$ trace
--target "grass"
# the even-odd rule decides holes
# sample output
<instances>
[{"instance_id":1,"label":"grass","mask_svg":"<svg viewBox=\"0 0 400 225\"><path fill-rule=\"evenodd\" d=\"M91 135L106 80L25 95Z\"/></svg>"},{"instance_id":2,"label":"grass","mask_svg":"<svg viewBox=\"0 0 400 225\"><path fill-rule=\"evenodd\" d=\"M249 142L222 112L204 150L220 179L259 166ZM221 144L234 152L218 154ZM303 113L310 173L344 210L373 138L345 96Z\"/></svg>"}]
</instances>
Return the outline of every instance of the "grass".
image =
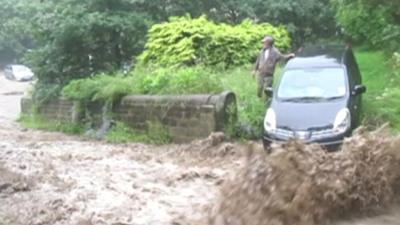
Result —
<instances>
[{"instance_id":1,"label":"grass","mask_svg":"<svg viewBox=\"0 0 400 225\"><path fill-rule=\"evenodd\" d=\"M22 126L26 128L33 129L43 130L55 132L61 132L69 134L73 134L75 135L84 133L84 126L83 126L79 124L70 123L57 121L50 121L45 119L40 116L35 114L33 115L28 115L24 114L26 115L21 115L18 121L22 124Z\"/></svg>"},{"instance_id":2,"label":"grass","mask_svg":"<svg viewBox=\"0 0 400 225\"><path fill-rule=\"evenodd\" d=\"M222 84L225 90L233 91L237 97L238 117L238 121L230 131L230 135L238 138L251 139L261 137L263 129L262 125L266 109L266 102L257 97L257 78L251 76L251 66L240 67L226 71L220 75Z\"/></svg>"},{"instance_id":3,"label":"grass","mask_svg":"<svg viewBox=\"0 0 400 225\"><path fill-rule=\"evenodd\" d=\"M364 123L370 126L375 127L379 126L385 123L389 123L393 130L397 132L400 131L400 91L398 87L400 80L395 74L392 68L390 57L384 53L379 51L363 50L357 50L356 55L363 78L363 82L368 88L367 92L363 97L363 113Z\"/></svg>"},{"instance_id":4,"label":"grass","mask_svg":"<svg viewBox=\"0 0 400 225\"><path fill-rule=\"evenodd\" d=\"M223 91L220 80L216 72L201 66L195 67L173 68L146 69L140 68L135 70L130 74L126 76L119 74L114 75L100 74L94 77L76 80L71 81L68 85L64 87L62 92L65 97L74 100L86 102L95 100L110 101L114 101L122 96L130 94L147 94L151 95L176 94L176 95L185 94L220 93Z\"/></svg>"},{"instance_id":5,"label":"grass","mask_svg":"<svg viewBox=\"0 0 400 225\"><path fill-rule=\"evenodd\" d=\"M169 133L167 129L160 124L162 123L156 122L148 123L148 129L146 133L136 131L125 124L121 122L117 122L115 126L108 132L105 138L108 141L114 143L120 143L137 142L141 143L154 144L158 145L167 144L171 142L171 138Z\"/></svg>"}]
</instances>

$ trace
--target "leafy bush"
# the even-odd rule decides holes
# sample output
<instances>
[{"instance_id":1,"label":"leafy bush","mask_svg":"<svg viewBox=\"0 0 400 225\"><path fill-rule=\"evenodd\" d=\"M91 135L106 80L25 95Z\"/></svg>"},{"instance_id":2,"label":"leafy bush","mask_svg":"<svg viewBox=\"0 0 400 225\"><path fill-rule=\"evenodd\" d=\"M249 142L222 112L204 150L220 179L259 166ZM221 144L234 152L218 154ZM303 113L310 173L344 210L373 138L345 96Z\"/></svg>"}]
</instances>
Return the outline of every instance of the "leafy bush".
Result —
<instances>
[{"instance_id":1,"label":"leafy bush","mask_svg":"<svg viewBox=\"0 0 400 225\"><path fill-rule=\"evenodd\" d=\"M112 75L101 74L97 76L89 78L75 80L71 81L68 85L63 88L63 95L70 99L84 102L93 101L91 100L113 101L124 95L125 95L134 91L133 79L130 77L126 77L119 75L112 76Z\"/></svg>"},{"instance_id":2,"label":"leafy bush","mask_svg":"<svg viewBox=\"0 0 400 225\"><path fill-rule=\"evenodd\" d=\"M32 98L36 106L39 106L45 103L54 98L59 96L60 91L62 90L62 86L58 84L56 84L39 82L35 84L34 89L32 94Z\"/></svg>"},{"instance_id":3,"label":"leafy bush","mask_svg":"<svg viewBox=\"0 0 400 225\"><path fill-rule=\"evenodd\" d=\"M133 74L134 78L136 76L137 89L136 92L143 94L191 94L218 93L223 91L220 79L218 75L215 71L201 67L190 67L184 68L173 69L175 68L158 69L151 71L139 71Z\"/></svg>"},{"instance_id":4,"label":"leafy bush","mask_svg":"<svg viewBox=\"0 0 400 225\"><path fill-rule=\"evenodd\" d=\"M152 71L148 70L142 70L138 69L128 76L114 75L107 75L103 74L90 78L74 80L63 88L63 95L69 99L81 101L85 102L93 100L114 101L123 95L134 94L187 94L218 93L223 91L220 80L216 73L211 70L205 69L201 67L194 67L192 68L175 68L157 69Z\"/></svg>"},{"instance_id":5,"label":"leafy bush","mask_svg":"<svg viewBox=\"0 0 400 225\"><path fill-rule=\"evenodd\" d=\"M197 64L212 65L222 64L226 66L249 64L257 55L262 45L261 41L263 37L268 34L276 37L277 41L276 45L283 50L290 48L290 39L287 31L283 26L275 27L267 23L255 24L248 19L236 26L225 24L217 24L210 21L204 16L196 19L192 19L189 17L171 18L169 22L155 25L149 30L149 39L145 47L146 49L140 57L140 63L148 65L159 65L163 66L178 65L193 65Z\"/></svg>"},{"instance_id":6,"label":"leafy bush","mask_svg":"<svg viewBox=\"0 0 400 225\"><path fill-rule=\"evenodd\" d=\"M261 137L263 130L263 122L266 109L266 102L257 97L257 79L252 77L250 74L250 66L244 66L221 72L220 76L225 90L231 90L237 95L237 103L238 117L236 123L228 129L229 135L239 138L252 139Z\"/></svg>"}]
</instances>

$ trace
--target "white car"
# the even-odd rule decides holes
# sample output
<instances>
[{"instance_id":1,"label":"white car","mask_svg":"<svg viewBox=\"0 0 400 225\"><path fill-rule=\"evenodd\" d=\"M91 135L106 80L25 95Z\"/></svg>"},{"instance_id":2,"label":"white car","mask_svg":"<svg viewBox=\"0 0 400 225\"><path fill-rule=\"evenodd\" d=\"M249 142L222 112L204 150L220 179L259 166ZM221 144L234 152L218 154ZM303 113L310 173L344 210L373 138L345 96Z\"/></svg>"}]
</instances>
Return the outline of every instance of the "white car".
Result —
<instances>
[{"instance_id":1,"label":"white car","mask_svg":"<svg viewBox=\"0 0 400 225\"><path fill-rule=\"evenodd\" d=\"M22 81L30 81L34 79L34 73L27 67L23 65L7 65L4 70L5 77L11 80Z\"/></svg>"}]
</instances>

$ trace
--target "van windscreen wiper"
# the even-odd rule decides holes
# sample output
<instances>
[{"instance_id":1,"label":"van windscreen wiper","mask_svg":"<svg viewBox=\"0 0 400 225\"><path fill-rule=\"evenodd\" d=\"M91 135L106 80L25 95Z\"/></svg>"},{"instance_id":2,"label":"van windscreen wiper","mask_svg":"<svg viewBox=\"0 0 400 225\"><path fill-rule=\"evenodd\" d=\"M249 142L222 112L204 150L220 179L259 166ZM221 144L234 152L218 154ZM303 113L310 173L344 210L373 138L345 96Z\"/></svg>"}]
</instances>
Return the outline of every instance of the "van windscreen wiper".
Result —
<instances>
[{"instance_id":1,"label":"van windscreen wiper","mask_svg":"<svg viewBox=\"0 0 400 225\"><path fill-rule=\"evenodd\" d=\"M301 102L318 101L326 101L326 98L322 97L312 96L305 96L307 97L302 97L288 98L282 99L282 101L287 102Z\"/></svg>"},{"instance_id":2,"label":"van windscreen wiper","mask_svg":"<svg viewBox=\"0 0 400 225\"><path fill-rule=\"evenodd\" d=\"M303 97L287 98L282 99L283 102L310 102L329 101L336 100L344 97L342 96L325 97L315 96L307 96Z\"/></svg>"},{"instance_id":3,"label":"van windscreen wiper","mask_svg":"<svg viewBox=\"0 0 400 225\"><path fill-rule=\"evenodd\" d=\"M345 96L332 96L334 97L330 97L326 98L326 100L331 101L331 100L335 100L343 98Z\"/></svg>"}]
</instances>

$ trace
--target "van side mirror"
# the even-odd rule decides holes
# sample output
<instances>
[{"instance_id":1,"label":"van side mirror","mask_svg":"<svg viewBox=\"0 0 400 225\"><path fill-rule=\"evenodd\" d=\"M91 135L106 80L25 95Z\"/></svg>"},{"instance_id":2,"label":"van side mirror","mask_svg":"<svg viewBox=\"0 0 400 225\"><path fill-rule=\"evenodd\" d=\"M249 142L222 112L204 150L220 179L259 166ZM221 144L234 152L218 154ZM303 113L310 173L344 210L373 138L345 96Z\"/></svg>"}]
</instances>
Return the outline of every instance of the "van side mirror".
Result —
<instances>
[{"instance_id":1,"label":"van side mirror","mask_svg":"<svg viewBox=\"0 0 400 225\"><path fill-rule=\"evenodd\" d=\"M273 95L273 88L271 87L267 87L267 89L266 87L264 91L266 96L268 97L272 97Z\"/></svg>"},{"instance_id":2,"label":"van side mirror","mask_svg":"<svg viewBox=\"0 0 400 225\"><path fill-rule=\"evenodd\" d=\"M352 93L352 95L359 95L365 93L367 90L366 86L362 85L356 85L353 90Z\"/></svg>"}]
</instances>

